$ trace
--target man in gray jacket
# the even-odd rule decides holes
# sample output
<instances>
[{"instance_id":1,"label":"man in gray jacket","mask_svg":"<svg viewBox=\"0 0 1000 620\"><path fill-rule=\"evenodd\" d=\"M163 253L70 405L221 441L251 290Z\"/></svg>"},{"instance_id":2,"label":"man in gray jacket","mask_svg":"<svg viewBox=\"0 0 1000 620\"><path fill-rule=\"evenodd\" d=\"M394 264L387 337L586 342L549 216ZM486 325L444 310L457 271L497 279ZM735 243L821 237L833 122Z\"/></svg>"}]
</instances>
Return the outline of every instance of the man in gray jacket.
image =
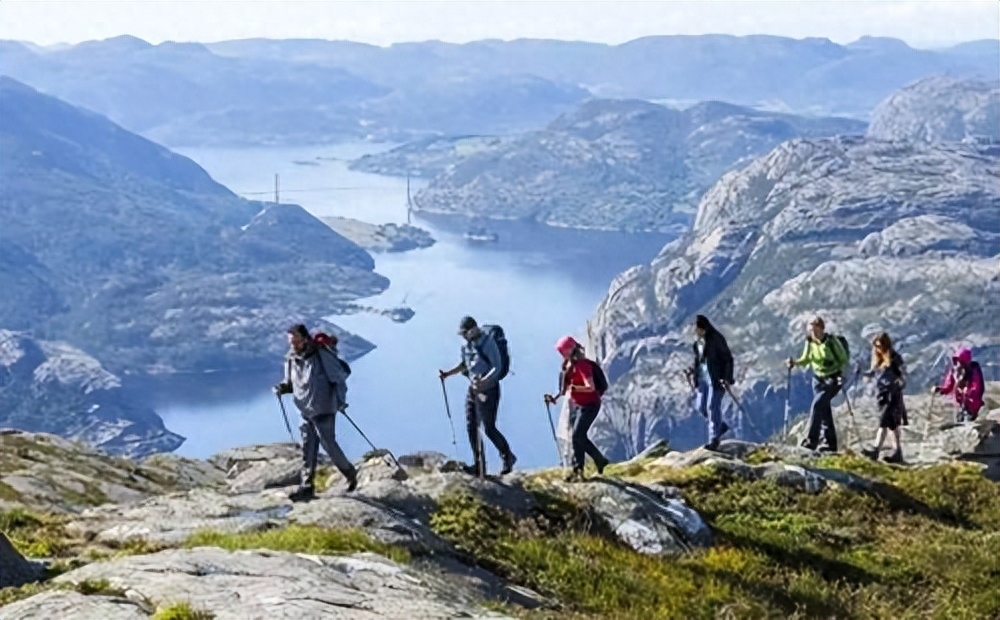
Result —
<instances>
[{"instance_id":1,"label":"man in gray jacket","mask_svg":"<svg viewBox=\"0 0 1000 620\"><path fill-rule=\"evenodd\" d=\"M320 443L348 482L347 492L355 490L357 485L357 471L337 443L335 437L335 420L337 412L346 410L346 372L335 352L314 342L305 325L297 324L288 329L289 350L286 356L284 380L273 388L279 397L283 394L290 393L303 418L300 428L302 436L303 464L299 488L289 496L292 501L306 501L315 497L314 481Z\"/></svg>"},{"instance_id":2,"label":"man in gray jacket","mask_svg":"<svg viewBox=\"0 0 1000 620\"><path fill-rule=\"evenodd\" d=\"M469 378L470 384L466 398L465 408L468 434L476 464L466 471L473 474L486 471L485 458L479 438L479 424L483 426L485 433L498 450L503 460L502 476L510 473L517 459L511 450L506 439L496 426L500 395L501 358L497 343L483 331L472 317L466 316L460 321L459 334L464 340L461 352L461 361L452 369L438 371L441 380L460 373Z\"/></svg>"}]
</instances>

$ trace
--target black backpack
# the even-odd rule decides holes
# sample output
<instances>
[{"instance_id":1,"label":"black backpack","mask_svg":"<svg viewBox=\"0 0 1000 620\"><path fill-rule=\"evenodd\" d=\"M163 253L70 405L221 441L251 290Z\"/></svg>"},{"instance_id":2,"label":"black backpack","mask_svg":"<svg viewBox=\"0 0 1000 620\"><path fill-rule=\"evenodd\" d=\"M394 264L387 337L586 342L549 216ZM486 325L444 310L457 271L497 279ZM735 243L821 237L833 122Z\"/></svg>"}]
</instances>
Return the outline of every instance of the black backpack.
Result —
<instances>
[{"instance_id":1,"label":"black backpack","mask_svg":"<svg viewBox=\"0 0 1000 620\"><path fill-rule=\"evenodd\" d=\"M500 380L504 379L508 374L510 369L510 358L508 344L504 331L499 325L483 325L481 329L486 334L496 343L500 354L500 359L501 365L498 378ZM477 351L481 357L483 352L477 348Z\"/></svg>"},{"instance_id":2,"label":"black backpack","mask_svg":"<svg viewBox=\"0 0 1000 620\"><path fill-rule=\"evenodd\" d=\"M602 397L608 388L608 381L604 372L600 365L595 361L588 359L591 365L595 389Z\"/></svg>"}]
</instances>

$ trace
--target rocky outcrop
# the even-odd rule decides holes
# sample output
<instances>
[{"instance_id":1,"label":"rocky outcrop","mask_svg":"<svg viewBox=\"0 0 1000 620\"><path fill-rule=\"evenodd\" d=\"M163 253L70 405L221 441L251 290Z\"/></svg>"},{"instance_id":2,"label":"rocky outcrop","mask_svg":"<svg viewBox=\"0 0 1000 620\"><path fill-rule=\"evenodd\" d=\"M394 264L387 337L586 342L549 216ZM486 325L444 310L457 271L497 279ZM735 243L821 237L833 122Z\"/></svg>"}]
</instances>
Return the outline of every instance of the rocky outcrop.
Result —
<instances>
[{"instance_id":1,"label":"rocky outcrop","mask_svg":"<svg viewBox=\"0 0 1000 620\"><path fill-rule=\"evenodd\" d=\"M939 142L970 140L1000 143L1000 87L995 83L941 76L935 76L920 80L894 93L875 108L867 134L869 138L880 140Z\"/></svg>"},{"instance_id":2,"label":"rocky outcrop","mask_svg":"<svg viewBox=\"0 0 1000 620\"><path fill-rule=\"evenodd\" d=\"M422 178L430 179L442 173L465 158L482 151L496 148L515 138L504 136L478 136L444 137L435 136L409 142L385 152L366 155L349 163L349 169L382 175L405 177L409 175Z\"/></svg>"},{"instance_id":3,"label":"rocky outcrop","mask_svg":"<svg viewBox=\"0 0 1000 620\"><path fill-rule=\"evenodd\" d=\"M669 437L672 447L685 448L705 442L704 422L694 411L682 370L691 364L691 324L696 313L706 314L725 335L736 357L737 394L750 417L743 421L745 436L762 439L781 426L786 382L783 359L800 353L808 317L818 314L826 318L829 332L845 334L858 361L867 364L869 336L884 329L901 344L910 367L912 387L920 388L939 378L932 362L956 342L970 343L986 361L1000 352L1000 342L991 326L993 310L985 301L1000 295L1000 279L997 275L1000 246L1000 155L988 147L877 142L858 138L789 141L740 171L726 175L703 197L692 231L667 246L650 265L636 267L616 277L592 324L592 351L602 361L613 384L605 400L605 413L595 428L604 447L619 458L628 458L659 438ZM793 375L792 411L804 411L811 392L802 373ZM731 427L740 423L737 408L726 399ZM996 368L986 365L987 376L996 378Z\"/></svg>"},{"instance_id":4,"label":"rocky outcrop","mask_svg":"<svg viewBox=\"0 0 1000 620\"><path fill-rule=\"evenodd\" d=\"M401 252L430 247L436 242L428 231L421 228L406 224L398 225L393 223L376 225L348 218L336 217L324 217L320 219L337 233L352 241L370 252L381 253Z\"/></svg>"},{"instance_id":5,"label":"rocky outcrop","mask_svg":"<svg viewBox=\"0 0 1000 620\"><path fill-rule=\"evenodd\" d=\"M436 177L414 197L418 211L499 219L525 219L562 227L635 231L642 230L679 231L685 229L702 193L723 174L795 136L816 137L864 131L864 124L854 120L831 118L814 119L760 111L717 102L700 103L682 111L643 101L593 100L553 121L546 129L475 150Z\"/></svg>"},{"instance_id":6,"label":"rocky outcrop","mask_svg":"<svg viewBox=\"0 0 1000 620\"><path fill-rule=\"evenodd\" d=\"M38 580L42 573L41 567L27 560L17 551L4 534L0 531L0 588L15 587Z\"/></svg>"}]
</instances>

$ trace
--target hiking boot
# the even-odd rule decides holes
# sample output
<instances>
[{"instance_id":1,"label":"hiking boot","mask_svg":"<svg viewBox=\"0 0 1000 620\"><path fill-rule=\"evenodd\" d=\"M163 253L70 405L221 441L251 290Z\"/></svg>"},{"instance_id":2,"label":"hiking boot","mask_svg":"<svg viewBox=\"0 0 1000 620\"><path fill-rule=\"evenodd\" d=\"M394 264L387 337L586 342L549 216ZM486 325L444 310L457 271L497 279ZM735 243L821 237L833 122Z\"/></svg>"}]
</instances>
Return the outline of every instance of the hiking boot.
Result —
<instances>
[{"instance_id":1,"label":"hiking boot","mask_svg":"<svg viewBox=\"0 0 1000 620\"><path fill-rule=\"evenodd\" d=\"M823 453L837 453L837 446L831 446L823 445L818 448L818 452Z\"/></svg>"},{"instance_id":2,"label":"hiking boot","mask_svg":"<svg viewBox=\"0 0 1000 620\"><path fill-rule=\"evenodd\" d=\"M901 449L898 448L885 458L885 462L898 464L903 463L903 458Z\"/></svg>"},{"instance_id":3,"label":"hiking boot","mask_svg":"<svg viewBox=\"0 0 1000 620\"><path fill-rule=\"evenodd\" d=\"M474 465L463 465L462 470L467 474L478 477L480 475L480 471L478 465L472 464Z\"/></svg>"},{"instance_id":4,"label":"hiking boot","mask_svg":"<svg viewBox=\"0 0 1000 620\"><path fill-rule=\"evenodd\" d=\"M565 482L570 483L582 482L585 480L583 476L583 471L578 469L573 469L570 475L565 478Z\"/></svg>"},{"instance_id":5,"label":"hiking boot","mask_svg":"<svg viewBox=\"0 0 1000 620\"><path fill-rule=\"evenodd\" d=\"M604 469L611 463L607 458L603 458L599 461L595 462L596 469L598 475L603 475Z\"/></svg>"},{"instance_id":6,"label":"hiking boot","mask_svg":"<svg viewBox=\"0 0 1000 620\"><path fill-rule=\"evenodd\" d=\"M877 460L879 455L879 451L875 448L862 448L861 452L863 456L864 456L872 460Z\"/></svg>"},{"instance_id":7,"label":"hiking boot","mask_svg":"<svg viewBox=\"0 0 1000 620\"><path fill-rule=\"evenodd\" d=\"M506 475L512 472L513 467L517 460L517 458L512 452L503 458L503 468L500 473L500 475Z\"/></svg>"},{"instance_id":8,"label":"hiking boot","mask_svg":"<svg viewBox=\"0 0 1000 620\"><path fill-rule=\"evenodd\" d=\"M349 494L357 489L358 481L357 471L352 471L346 476L348 483L346 490Z\"/></svg>"},{"instance_id":9,"label":"hiking boot","mask_svg":"<svg viewBox=\"0 0 1000 620\"><path fill-rule=\"evenodd\" d=\"M715 451L718 449L720 442L720 438L716 437L715 439L704 445L704 449L711 451Z\"/></svg>"},{"instance_id":10,"label":"hiking boot","mask_svg":"<svg viewBox=\"0 0 1000 620\"><path fill-rule=\"evenodd\" d=\"M314 487L310 486L300 486L287 497L293 502L306 502L316 498Z\"/></svg>"},{"instance_id":11,"label":"hiking boot","mask_svg":"<svg viewBox=\"0 0 1000 620\"><path fill-rule=\"evenodd\" d=\"M809 441L811 440L807 438L800 442L799 446L806 449L811 451L815 451L817 446Z\"/></svg>"},{"instance_id":12,"label":"hiking boot","mask_svg":"<svg viewBox=\"0 0 1000 620\"><path fill-rule=\"evenodd\" d=\"M720 428L717 434L717 438L721 438L721 436L726 434L731 429L728 424L723 421L720 424Z\"/></svg>"}]
</instances>

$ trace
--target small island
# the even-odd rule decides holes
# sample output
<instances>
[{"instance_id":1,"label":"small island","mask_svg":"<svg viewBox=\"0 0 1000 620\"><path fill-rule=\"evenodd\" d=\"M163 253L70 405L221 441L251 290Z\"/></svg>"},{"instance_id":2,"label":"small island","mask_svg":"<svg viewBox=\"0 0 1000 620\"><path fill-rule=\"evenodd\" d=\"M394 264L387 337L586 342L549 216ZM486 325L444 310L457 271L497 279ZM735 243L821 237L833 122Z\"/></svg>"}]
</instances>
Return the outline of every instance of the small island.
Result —
<instances>
[{"instance_id":1,"label":"small island","mask_svg":"<svg viewBox=\"0 0 1000 620\"><path fill-rule=\"evenodd\" d=\"M397 224L393 223L377 225L350 218L336 217L321 217L321 221L339 234L367 250L376 253L400 252L429 247L433 245L435 241L429 232L418 227L407 224Z\"/></svg>"}]
</instances>

